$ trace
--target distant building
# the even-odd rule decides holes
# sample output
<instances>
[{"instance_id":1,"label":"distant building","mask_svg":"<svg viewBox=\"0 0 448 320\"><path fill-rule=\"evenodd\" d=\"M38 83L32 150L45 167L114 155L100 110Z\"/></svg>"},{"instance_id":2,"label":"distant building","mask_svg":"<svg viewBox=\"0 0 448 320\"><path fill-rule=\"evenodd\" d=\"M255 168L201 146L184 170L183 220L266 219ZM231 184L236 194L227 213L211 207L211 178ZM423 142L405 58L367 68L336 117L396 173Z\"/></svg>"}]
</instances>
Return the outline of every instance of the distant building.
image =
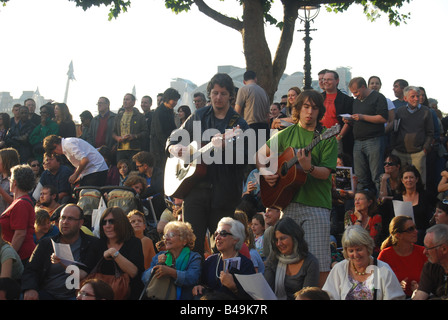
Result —
<instances>
[{"instance_id":1,"label":"distant building","mask_svg":"<svg viewBox=\"0 0 448 320\"><path fill-rule=\"evenodd\" d=\"M181 105L188 105L192 111L196 109L193 103L193 94L197 92L202 92L207 96L207 82L198 86L189 80L180 78L176 78L170 83L171 87L179 91L181 98L177 103L176 110ZM295 86L301 88L303 87L303 80L304 76L303 72L296 72L290 75L284 73L278 85L278 89L274 96L274 102L278 102L281 100L281 96L286 94L290 88ZM234 83L235 87L240 88L244 85L243 78L246 68L242 68L229 65L218 66L218 73L226 73L231 77ZM348 92L348 84L352 78L351 76L350 67L338 67L335 69L338 73L340 78L339 89L345 92ZM312 87L319 91L321 91L318 84L318 80L312 80Z\"/></svg>"},{"instance_id":2,"label":"distant building","mask_svg":"<svg viewBox=\"0 0 448 320\"><path fill-rule=\"evenodd\" d=\"M37 87L36 91L23 91L19 98L13 98L9 92L0 92L0 112L6 112L12 115L12 107L16 104L22 104L23 106L25 100L31 98L36 101L36 110L35 112L39 114L40 106L50 101L49 99L45 99L44 97L40 95L39 89Z\"/></svg>"}]
</instances>

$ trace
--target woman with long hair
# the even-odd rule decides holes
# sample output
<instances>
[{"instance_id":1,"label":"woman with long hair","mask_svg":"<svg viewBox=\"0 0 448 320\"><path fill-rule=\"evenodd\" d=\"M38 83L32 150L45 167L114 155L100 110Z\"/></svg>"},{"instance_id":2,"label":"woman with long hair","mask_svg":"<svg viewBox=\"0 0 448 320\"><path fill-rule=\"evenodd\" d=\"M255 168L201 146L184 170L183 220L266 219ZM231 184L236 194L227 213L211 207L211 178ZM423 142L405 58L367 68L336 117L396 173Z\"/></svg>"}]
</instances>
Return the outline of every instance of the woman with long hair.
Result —
<instances>
[{"instance_id":1,"label":"woman with long hair","mask_svg":"<svg viewBox=\"0 0 448 320\"><path fill-rule=\"evenodd\" d=\"M407 216L396 216L391 222L389 226L389 237L382 243L380 252L378 259L387 263L392 269L400 282L407 297L410 298L413 291L417 288L423 266L428 259L424 253L424 247L414 244L417 240L417 229L411 217Z\"/></svg>"},{"instance_id":2,"label":"woman with long hair","mask_svg":"<svg viewBox=\"0 0 448 320\"><path fill-rule=\"evenodd\" d=\"M435 200L429 193L425 192L420 173L416 167L412 165L407 165L403 167L400 176L400 182L399 193L394 196L394 200L404 201L412 203L413 213L414 220L418 231L418 238L416 244L423 245L424 237L426 233L426 229L430 227L429 222L432 216Z\"/></svg>"},{"instance_id":3,"label":"woman with long hair","mask_svg":"<svg viewBox=\"0 0 448 320\"><path fill-rule=\"evenodd\" d=\"M59 134L57 134L63 138L73 137L77 137L76 130L76 126L72 119L72 116L66 103L55 103L54 108L55 119L59 127Z\"/></svg>"}]
</instances>

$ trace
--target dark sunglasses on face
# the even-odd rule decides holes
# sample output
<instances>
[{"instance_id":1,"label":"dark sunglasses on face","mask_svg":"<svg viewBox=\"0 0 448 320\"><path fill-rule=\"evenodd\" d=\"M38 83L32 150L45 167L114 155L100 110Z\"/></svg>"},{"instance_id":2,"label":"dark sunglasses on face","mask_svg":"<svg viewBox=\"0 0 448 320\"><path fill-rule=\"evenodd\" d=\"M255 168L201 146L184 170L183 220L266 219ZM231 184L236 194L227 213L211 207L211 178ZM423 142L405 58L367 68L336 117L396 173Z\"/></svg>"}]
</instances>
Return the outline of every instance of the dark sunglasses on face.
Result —
<instances>
[{"instance_id":1,"label":"dark sunglasses on face","mask_svg":"<svg viewBox=\"0 0 448 320\"><path fill-rule=\"evenodd\" d=\"M408 228L401 232L402 233L407 232L405 233L410 233L415 231L416 229L416 227L414 226L412 226Z\"/></svg>"},{"instance_id":2,"label":"dark sunglasses on face","mask_svg":"<svg viewBox=\"0 0 448 320\"><path fill-rule=\"evenodd\" d=\"M396 166L397 164L398 163L392 162L384 162L384 166Z\"/></svg>"},{"instance_id":3,"label":"dark sunglasses on face","mask_svg":"<svg viewBox=\"0 0 448 320\"><path fill-rule=\"evenodd\" d=\"M222 237L227 237L229 235L233 235L225 230L221 230L221 231L218 232L217 230L214 234L214 236L216 239L218 235Z\"/></svg>"},{"instance_id":4,"label":"dark sunglasses on face","mask_svg":"<svg viewBox=\"0 0 448 320\"><path fill-rule=\"evenodd\" d=\"M104 220L103 220L101 224L104 226L105 225L109 224L114 225L115 220L113 219L106 219Z\"/></svg>"}]
</instances>

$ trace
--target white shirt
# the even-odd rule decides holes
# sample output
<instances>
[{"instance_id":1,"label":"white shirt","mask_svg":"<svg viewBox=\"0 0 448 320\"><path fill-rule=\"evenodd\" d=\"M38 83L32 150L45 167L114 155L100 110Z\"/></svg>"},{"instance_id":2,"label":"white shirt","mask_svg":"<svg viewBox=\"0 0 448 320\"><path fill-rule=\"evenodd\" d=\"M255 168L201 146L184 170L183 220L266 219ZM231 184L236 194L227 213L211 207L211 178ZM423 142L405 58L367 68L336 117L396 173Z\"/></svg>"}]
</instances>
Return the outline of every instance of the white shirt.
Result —
<instances>
[{"instance_id":1,"label":"white shirt","mask_svg":"<svg viewBox=\"0 0 448 320\"><path fill-rule=\"evenodd\" d=\"M75 138L62 138L61 145L63 153L75 168L79 167L82 158L87 157L90 161L78 177L82 178L89 174L108 170L108 167L102 155L90 144L83 139Z\"/></svg>"}]
</instances>

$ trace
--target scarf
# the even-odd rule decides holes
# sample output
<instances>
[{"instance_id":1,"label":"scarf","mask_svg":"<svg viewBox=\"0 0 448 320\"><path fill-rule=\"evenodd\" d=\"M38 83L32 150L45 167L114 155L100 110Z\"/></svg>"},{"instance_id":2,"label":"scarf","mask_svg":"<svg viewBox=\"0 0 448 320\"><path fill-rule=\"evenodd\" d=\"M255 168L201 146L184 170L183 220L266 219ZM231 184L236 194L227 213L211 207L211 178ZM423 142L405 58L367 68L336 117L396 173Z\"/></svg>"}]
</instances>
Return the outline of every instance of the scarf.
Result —
<instances>
[{"instance_id":1,"label":"scarf","mask_svg":"<svg viewBox=\"0 0 448 320\"><path fill-rule=\"evenodd\" d=\"M278 254L277 257L278 261L275 276L275 286L274 291L276 295L279 300L286 300L287 298L285 287L285 277L288 264L297 263L303 258L297 253L298 244L294 238L294 249L292 254L288 255Z\"/></svg>"},{"instance_id":2,"label":"scarf","mask_svg":"<svg viewBox=\"0 0 448 320\"><path fill-rule=\"evenodd\" d=\"M190 256L190 248L186 247L184 247L181 252L178 258L174 259L174 258L171 252L167 251L166 254L167 257L165 263L168 267L173 265L173 260L176 260L175 261L175 269L180 271L184 271L186 268L188 264ZM181 290L183 289L179 286L176 286L177 300L180 300Z\"/></svg>"}]
</instances>

